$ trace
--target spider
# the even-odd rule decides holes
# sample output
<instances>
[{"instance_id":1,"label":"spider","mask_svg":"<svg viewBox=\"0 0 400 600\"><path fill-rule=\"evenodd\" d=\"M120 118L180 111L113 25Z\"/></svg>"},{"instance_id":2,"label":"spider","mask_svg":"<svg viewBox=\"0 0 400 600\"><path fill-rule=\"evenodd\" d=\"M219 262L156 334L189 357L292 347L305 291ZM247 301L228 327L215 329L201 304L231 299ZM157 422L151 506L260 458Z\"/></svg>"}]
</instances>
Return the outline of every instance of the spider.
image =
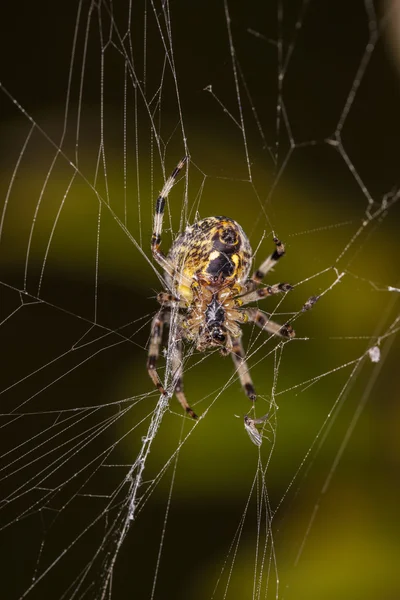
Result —
<instances>
[{"instance_id":1,"label":"spider","mask_svg":"<svg viewBox=\"0 0 400 600\"><path fill-rule=\"evenodd\" d=\"M218 348L223 356L231 354L244 391L253 402L257 397L248 369L241 340L242 333L239 324L252 322L271 334L288 339L296 335L289 323L282 326L269 319L269 315L254 307L242 308L247 304L269 296L291 290L292 286L287 283L280 283L270 286L260 287L262 280L284 254L285 248L281 241L274 237L275 250L249 278L253 255L250 244L242 228L236 221L224 216L214 216L202 219L187 227L175 240L166 256L160 249L163 218L166 200L179 173L187 161L185 156L178 164L166 182L156 202L153 231L151 245L153 257L163 269L168 291L159 293L157 298L162 307L153 319L147 367L150 376L160 393L166 393L156 370L164 326L169 324L173 306L177 308L177 346L172 358L174 392L185 411L193 418L198 418L188 403L183 390L182 371L182 341L187 340L195 343L197 349L202 352L209 348Z\"/></svg>"}]
</instances>

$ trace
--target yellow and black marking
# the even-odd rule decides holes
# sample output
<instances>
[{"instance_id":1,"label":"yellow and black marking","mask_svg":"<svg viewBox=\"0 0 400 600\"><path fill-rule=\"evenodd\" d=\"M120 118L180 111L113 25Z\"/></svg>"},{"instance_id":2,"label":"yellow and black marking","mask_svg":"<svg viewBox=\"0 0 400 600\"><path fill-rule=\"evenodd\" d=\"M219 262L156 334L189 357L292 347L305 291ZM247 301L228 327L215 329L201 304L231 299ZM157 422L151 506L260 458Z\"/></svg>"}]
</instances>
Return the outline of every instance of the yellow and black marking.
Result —
<instances>
[{"instance_id":1,"label":"yellow and black marking","mask_svg":"<svg viewBox=\"0 0 400 600\"><path fill-rule=\"evenodd\" d=\"M252 253L249 241L240 225L228 217L220 216L203 219L188 227L175 241L167 257L170 264L174 265L174 272L169 282L177 291L179 295L183 295L190 303L192 299L192 291L186 282L200 281L203 285L228 284L233 281L239 285L247 279L251 268Z\"/></svg>"}]
</instances>

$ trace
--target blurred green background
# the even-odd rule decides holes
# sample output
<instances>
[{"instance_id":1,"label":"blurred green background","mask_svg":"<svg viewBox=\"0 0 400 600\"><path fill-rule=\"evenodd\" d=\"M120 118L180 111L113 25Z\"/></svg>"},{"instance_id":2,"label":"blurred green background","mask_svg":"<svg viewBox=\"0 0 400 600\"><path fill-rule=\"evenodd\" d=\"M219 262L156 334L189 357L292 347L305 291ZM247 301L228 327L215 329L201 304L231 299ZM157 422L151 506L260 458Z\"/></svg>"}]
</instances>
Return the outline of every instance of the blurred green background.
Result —
<instances>
[{"instance_id":1,"label":"blurred green background","mask_svg":"<svg viewBox=\"0 0 400 600\"><path fill-rule=\"evenodd\" d=\"M379 336L397 331L398 299L386 286L400 287L397 203L381 212L382 197L398 185L399 93L398 74L384 30L352 101L339 148L324 140L332 139L368 43L368 19L362 2L309 3L294 37L302 3L229 2L251 181L239 113L223 3L169 2L171 31L166 26L162 4L134 3L130 20L125 2L95 5L36 3L8 6L1 33L1 82L25 113L1 90L1 195L5 209L0 249L2 381L4 496L16 494L14 501L2 504L5 598L19 598L56 558L62 557L27 595L32 598L72 598L78 587L75 579L96 552L128 489L124 486L104 517L82 537L81 533L102 511L136 457L157 399L145 368L150 325L161 284L151 264L149 248L154 202L164 180L184 153L184 136L191 156L186 194L185 173L170 195L162 248L167 249L183 221L220 213L237 219L248 234L258 263L271 251L273 231L287 244L287 254L268 282L289 281L296 287L277 308L277 322L294 314L297 339L281 349L249 326L243 335L258 395L257 415L268 413L273 391L279 410L271 413L271 431L261 447L269 503L273 512L273 549L261 560L265 529L265 510L259 534L256 477L259 455L244 431L241 417L250 409L229 360L213 354L188 356L185 372L185 395L198 414L206 412L176 455L177 447L195 425L182 417L179 403L173 397L146 464L139 512L122 547L113 577L113 598L150 598L161 540L163 545L154 598L223 598L232 559L229 549L246 508L246 514L226 598L253 598L254 561L263 566L262 593L270 569L268 598L398 598L400 585L396 571L399 439L399 342L394 332L381 340L382 362L361 361L355 372L355 363ZM103 544L77 597L99 598L106 558L116 550L111 536ZM284 109L277 134L277 39L282 41L284 56L292 48L282 90ZM346 274L308 313L300 312L306 300L327 290L337 279L333 267ZM370 213L379 212L355 240L369 204L363 185L374 200ZM121 42L134 57L133 70L125 65ZM169 62L173 61L177 77L179 104ZM279 303L274 300L259 306L268 312ZM344 159L344 152L354 166L356 178ZM292 142L295 148L279 174ZM215 596L211 593L226 562ZM277 9L283 9L282 23L277 22ZM35 126L24 148L33 117ZM10 195L8 186L18 163ZM115 28L110 30L110 8ZM71 55L73 67L68 89Z\"/></svg>"}]
</instances>

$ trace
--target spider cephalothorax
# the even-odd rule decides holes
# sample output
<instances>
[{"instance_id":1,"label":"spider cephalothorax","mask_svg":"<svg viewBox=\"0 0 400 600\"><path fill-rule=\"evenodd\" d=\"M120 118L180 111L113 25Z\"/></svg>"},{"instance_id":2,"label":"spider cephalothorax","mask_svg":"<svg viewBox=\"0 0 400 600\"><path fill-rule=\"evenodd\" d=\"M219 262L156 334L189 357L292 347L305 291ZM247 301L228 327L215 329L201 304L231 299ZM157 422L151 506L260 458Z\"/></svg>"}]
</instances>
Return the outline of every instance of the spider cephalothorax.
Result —
<instances>
[{"instance_id":1,"label":"spider cephalothorax","mask_svg":"<svg viewBox=\"0 0 400 600\"><path fill-rule=\"evenodd\" d=\"M220 347L223 354L227 354L226 349L231 350L232 346L231 338L240 338L241 331L235 320L239 317L237 309L240 303L234 299L237 295L237 289L232 287L234 282L229 285L210 285L200 284L195 280L191 288L192 300L182 318L182 328L186 338L194 342L198 351L203 351L209 348Z\"/></svg>"},{"instance_id":2,"label":"spider cephalothorax","mask_svg":"<svg viewBox=\"0 0 400 600\"><path fill-rule=\"evenodd\" d=\"M290 325L281 326L271 320L267 314L251 307L243 308L249 303L274 294L288 291L293 287L283 282L272 286L259 287L263 278L285 252L283 244L274 237L276 249L262 264L256 272L249 278L252 260L252 250L246 235L238 223L227 217L208 217L188 226L175 240L167 256L160 251L163 212L166 199L175 179L186 161L185 157L176 167L157 200L152 245L153 256L164 269L168 292L162 292L157 296L162 308L153 320L148 366L149 373L158 389L165 393L155 369L162 337L163 324L169 322L170 311L173 306L178 308L177 328L178 334L177 352L173 354L172 367L174 372L175 392L184 409L196 419L195 414L186 401L182 385L182 339L193 341L199 351L218 347L223 355L231 353L241 381L247 395L254 401L256 394L247 367L241 342L241 329L239 324L251 321L272 334L288 339L295 335Z\"/></svg>"}]
</instances>

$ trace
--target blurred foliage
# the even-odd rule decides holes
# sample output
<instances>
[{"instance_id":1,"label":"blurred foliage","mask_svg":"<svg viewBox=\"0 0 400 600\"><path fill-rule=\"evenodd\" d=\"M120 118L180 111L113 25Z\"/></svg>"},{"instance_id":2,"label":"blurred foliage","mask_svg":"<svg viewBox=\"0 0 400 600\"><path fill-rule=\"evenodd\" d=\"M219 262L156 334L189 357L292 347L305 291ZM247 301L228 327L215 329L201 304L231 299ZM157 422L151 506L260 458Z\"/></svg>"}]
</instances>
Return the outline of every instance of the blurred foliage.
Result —
<instances>
[{"instance_id":1,"label":"blurred foliage","mask_svg":"<svg viewBox=\"0 0 400 600\"><path fill-rule=\"evenodd\" d=\"M184 5L175 32L187 137L191 154L186 198L185 173L170 194L163 248L167 249L183 221L223 213L239 221L249 236L258 263L271 251L273 232L286 242L287 254L268 281L290 281L296 288L278 305L276 321L286 321L285 313L299 313L307 298L324 292L336 279L332 266L346 274L309 312L301 313L294 323L298 338L283 348L276 386L276 440L271 433L261 448L265 460L274 440L275 444L265 480L272 509L283 502L274 518L274 541L283 598L394 598L400 589L392 562L398 546L395 528L398 461L398 338L383 362L375 365L366 358L353 378L354 362L369 348L371 337L385 333L395 316L394 296L383 289L398 285L398 205L371 223L341 258L342 252L364 221L368 201L336 149L327 144L312 145L296 150L269 198L277 173L253 130L249 134L253 180L250 184L241 134L202 89L220 76L225 101L232 104L231 69L228 55L209 73L197 54L187 57L188 34L199 36ZM11 389L2 409L6 412L32 397L24 409L34 412L106 405L127 407L132 396L150 395L136 404L105 434L108 446L121 436L114 463L130 464L136 456L158 396L153 390L145 368L150 322L157 308L156 293L162 289L149 252L154 202L164 180L160 161L154 158L147 124L139 124L139 176L135 164L133 136L127 151L127 186L124 190L121 94L107 106L105 144L107 179L96 174L99 132L98 91L93 91L94 104L85 105L84 131L79 146L78 175L62 154L51 168L55 148L37 129L25 153L7 205L0 254L2 288L2 317L25 304L11 320L1 325L5 387L38 369L34 377ZM115 597L149 597L165 514L169 510L158 597L209 598L246 505L257 469L258 454L243 429L242 418L250 406L234 376L232 362L212 353L203 358L195 352L185 367L185 389L189 402L201 416L212 401L210 411L196 424L182 417L180 404L172 398L144 471L151 481L174 453L180 441L195 428L154 489L128 536L114 580ZM366 77L343 141L377 201L392 187L397 166L398 98L379 47L375 64ZM297 138L317 141L331 134L322 116L334 125L356 71L344 68L342 88L333 91L337 71L326 68L335 57L330 46L318 56L312 48L322 41L315 27L319 17L311 14L307 27L311 48L300 43L294 55L299 69L288 81L291 122ZM245 330L245 346L251 349L250 368L258 394L257 415L268 413L275 362L281 356L276 344L250 327ZM257 527L255 498L253 494L230 585L230 598L252 598ZM1 164L1 186L3 199L29 127L25 116L14 114L1 124L2 141L8 150ZM166 101L162 137L169 140L164 168L167 176L183 153L177 117ZM37 122L54 139L58 139L62 112L31 100ZM15 433L14 445L44 427L30 414ZM273 140L276 99L268 97L259 111ZM19 548L31 526L19 529L9 543L15 571L19 569ZM253 48L241 56L250 82L259 78L261 63L252 64ZM307 91L318 89L323 99L300 96L302 69L311 60ZM325 440L320 429L344 391L344 401ZM347 59L353 68L365 46L364 37L356 35ZM88 516L91 504L82 506L64 526ZM63 142L63 153L72 160L75 140L72 135ZM254 105L258 107L267 87L265 82L256 87ZM352 422L366 392L369 397L353 431ZM260 302L260 308L270 312L280 299ZM322 71L332 86L313 85ZM67 355L47 369L39 370L63 352ZM239 36L241 9L237 7L235 31ZM133 562L140 579L128 580ZM27 248L26 297L14 291L24 289ZM306 456L304 465L292 486L291 481ZM206 9L200 13L214 31ZM297 564L296 557L304 541L304 549ZM172 479L172 502L167 504ZM350 38L352 20L345 29ZM265 558L265 571L273 560ZM331 474L330 486L321 493Z\"/></svg>"}]
</instances>

